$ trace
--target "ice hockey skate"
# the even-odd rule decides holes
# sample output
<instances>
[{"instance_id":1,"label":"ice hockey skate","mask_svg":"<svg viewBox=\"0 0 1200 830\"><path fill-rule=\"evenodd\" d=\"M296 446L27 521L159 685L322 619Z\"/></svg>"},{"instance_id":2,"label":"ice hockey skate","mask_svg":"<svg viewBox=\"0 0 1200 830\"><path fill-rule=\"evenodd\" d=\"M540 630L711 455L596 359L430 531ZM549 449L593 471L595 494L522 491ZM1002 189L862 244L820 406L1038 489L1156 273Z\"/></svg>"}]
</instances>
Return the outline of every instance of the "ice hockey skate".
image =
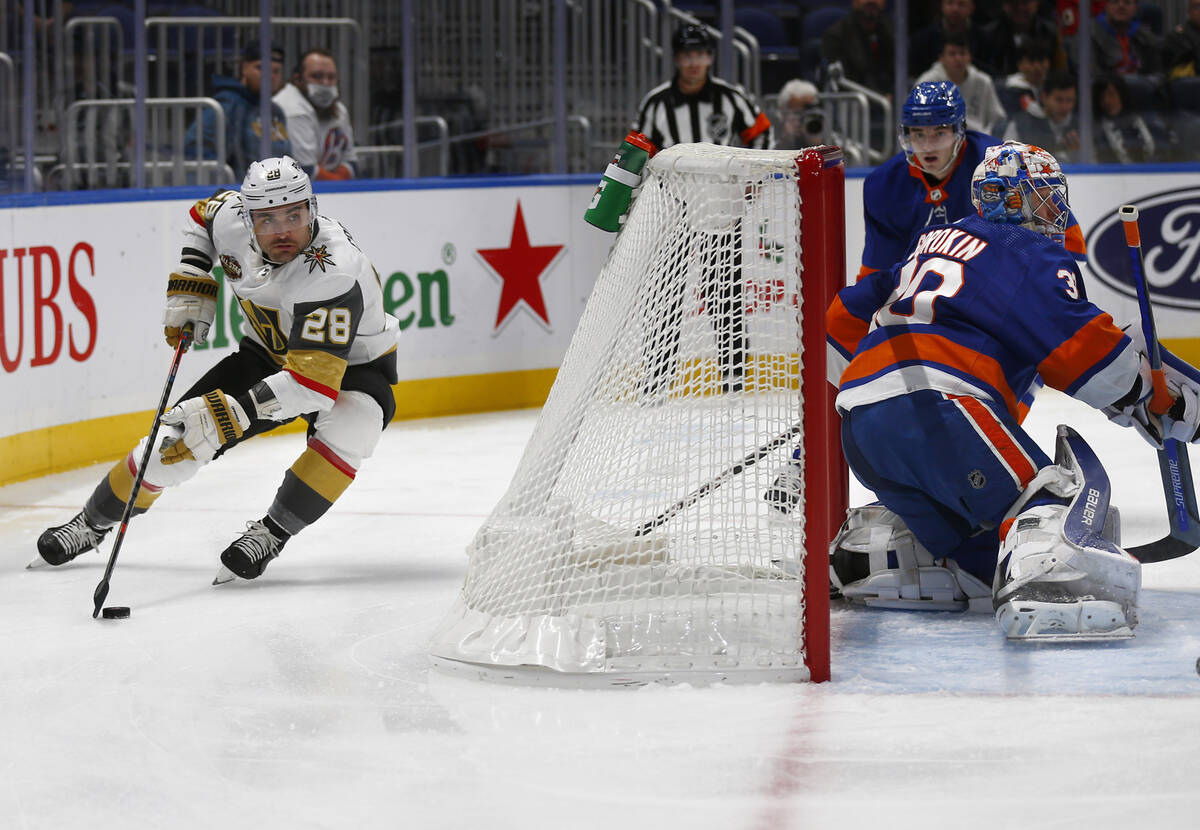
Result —
<instances>
[{"instance_id":1,"label":"ice hockey skate","mask_svg":"<svg viewBox=\"0 0 1200 830\"><path fill-rule=\"evenodd\" d=\"M239 577L244 580L252 580L260 576L265 570L270 561L278 556L286 541L274 535L262 521L252 521L247 523L247 530L226 549L221 555L222 566L213 581L213 585L225 584Z\"/></svg>"},{"instance_id":2,"label":"ice hockey skate","mask_svg":"<svg viewBox=\"0 0 1200 830\"><path fill-rule=\"evenodd\" d=\"M98 549L100 543L111 530L111 526L106 528L98 528L89 523L84 512L82 510L66 524L46 529L39 537L37 544L39 555L28 564L26 568L36 568L44 565L59 566L71 561L85 552Z\"/></svg>"},{"instance_id":3,"label":"ice hockey skate","mask_svg":"<svg viewBox=\"0 0 1200 830\"><path fill-rule=\"evenodd\" d=\"M1055 467L1044 469L1029 487L1030 497L1014 506L1012 522L1003 538L993 589L993 602L997 622L1009 640L1047 640L1070 641L1127 639L1133 636L1140 585L1140 562L1119 547L1119 523L1115 509L1109 508L1109 480L1095 455L1078 434L1066 426L1060 426ZM1047 494L1043 481L1049 473L1058 479L1053 492L1066 491L1066 496L1029 508L1028 504Z\"/></svg>"}]
</instances>

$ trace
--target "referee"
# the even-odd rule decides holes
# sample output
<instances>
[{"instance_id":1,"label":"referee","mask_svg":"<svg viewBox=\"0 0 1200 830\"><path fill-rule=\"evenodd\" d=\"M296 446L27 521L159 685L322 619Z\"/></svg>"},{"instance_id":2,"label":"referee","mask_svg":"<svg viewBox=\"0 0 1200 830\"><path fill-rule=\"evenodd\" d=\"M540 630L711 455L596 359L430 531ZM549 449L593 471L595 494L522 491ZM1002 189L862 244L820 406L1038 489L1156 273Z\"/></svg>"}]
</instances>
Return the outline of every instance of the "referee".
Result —
<instances>
[{"instance_id":1,"label":"referee","mask_svg":"<svg viewBox=\"0 0 1200 830\"><path fill-rule=\"evenodd\" d=\"M672 80L653 88L641 102L633 129L646 135L657 151L681 143L705 142L722 145L767 149L771 147L770 120L753 105L740 88L710 76L715 43L705 26L691 24L679 28L672 37L672 45L676 73Z\"/></svg>"},{"instance_id":2,"label":"referee","mask_svg":"<svg viewBox=\"0 0 1200 830\"><path fill-rule=\"evenodd\" d=\"M681 143L698 142L761 149L771 148L771 122L747 97L740 88L710 75L716 43L705 26L691 24L680 27L671 38L676 73L671 80L650 90L641 103L632 129L645 135L654 146L654 152ZM715 238L692 240L702 262L701 292L715 331L724 392L743 391L746 346L741 224L739 219L731 228ZM655 327L650 340L659 346L650 352L648 373L641 388L643 396L656 397L669 387L676 369L685 280L681 274L676 281L679 289L672 293L668 313Z\"/></svg>"}]
</instances>

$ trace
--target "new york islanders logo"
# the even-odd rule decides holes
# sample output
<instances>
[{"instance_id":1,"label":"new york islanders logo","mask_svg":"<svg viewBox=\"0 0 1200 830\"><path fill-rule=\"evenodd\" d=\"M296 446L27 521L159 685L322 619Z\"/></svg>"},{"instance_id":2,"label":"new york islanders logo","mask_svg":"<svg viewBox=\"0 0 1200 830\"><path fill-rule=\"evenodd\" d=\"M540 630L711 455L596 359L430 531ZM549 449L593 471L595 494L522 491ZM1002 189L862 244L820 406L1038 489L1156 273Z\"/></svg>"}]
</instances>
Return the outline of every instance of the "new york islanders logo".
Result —
<instances>
[{"instance_id":1,"label":"new york islanders logo","mask_svg":"<svg viewBox=\"0 0 1200 830\"><path fill-rule=\"evenodd\" d=\"M328 251L326 245L321 245L308 248L303 251L305 261L309 266L309 273L311 273L318 267L325 273L327 265L336 265Z\"/></svg>"},{"instance_id":2,"label":"new york islanders logo","mask_svg":"<svg viewBox=\"0 0 1200 830\"><path fill-rule=\"evenodd\" d=\"M237 259L230 255L226 254L221 254L219 258L226 277L228 280L235 281L241 279L243 275L241 266Z\"/></svg>"}]
</instances>

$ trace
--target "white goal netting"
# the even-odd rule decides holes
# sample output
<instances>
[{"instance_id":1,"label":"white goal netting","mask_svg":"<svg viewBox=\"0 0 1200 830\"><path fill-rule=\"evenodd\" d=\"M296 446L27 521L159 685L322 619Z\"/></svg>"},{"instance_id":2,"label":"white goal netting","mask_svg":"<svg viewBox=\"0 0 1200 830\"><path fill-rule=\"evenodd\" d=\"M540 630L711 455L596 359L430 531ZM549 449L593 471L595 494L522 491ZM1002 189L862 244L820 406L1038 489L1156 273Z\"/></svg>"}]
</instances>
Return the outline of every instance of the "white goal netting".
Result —
<instances>
[{"instance_id":1,"label":"white goal netting","mask_svg":"<svg viewBox=\"0 0 1200 830\"><path fill-rule=\"evenodd\" d=\"M823 319L824 308L805 309L801 300L801 194L797 153L686 145L663 151L652 160L639 196L593 291L533 435L505 495L469 545L469 566L460 597L435 634L432 651L438 660L514 670L652 678L737 674L757 678L806 678L805 538L804 431L801 330L805 314Z\"/></svg>"}]
</instances>

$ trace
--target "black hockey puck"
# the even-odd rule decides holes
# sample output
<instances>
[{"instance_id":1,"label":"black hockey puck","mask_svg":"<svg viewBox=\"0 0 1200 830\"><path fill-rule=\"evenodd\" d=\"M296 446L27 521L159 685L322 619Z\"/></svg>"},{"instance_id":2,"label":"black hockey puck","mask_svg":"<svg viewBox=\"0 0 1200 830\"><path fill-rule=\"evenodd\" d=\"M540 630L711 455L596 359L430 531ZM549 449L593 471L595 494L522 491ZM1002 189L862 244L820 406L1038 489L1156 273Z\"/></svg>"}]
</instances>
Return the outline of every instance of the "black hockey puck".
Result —
<instances>
[{"instance_id":1,"label":"black hockey puck","mask_svg":"<svg viewBox=\"0 0 1200 830\"><path fill-rule=\"evenodd\" d=\"M106 619L125 619L129 617L131 612L129 607L121 606L109 606L102 609L102 617Z\"/></svg>"}]
</instances>

